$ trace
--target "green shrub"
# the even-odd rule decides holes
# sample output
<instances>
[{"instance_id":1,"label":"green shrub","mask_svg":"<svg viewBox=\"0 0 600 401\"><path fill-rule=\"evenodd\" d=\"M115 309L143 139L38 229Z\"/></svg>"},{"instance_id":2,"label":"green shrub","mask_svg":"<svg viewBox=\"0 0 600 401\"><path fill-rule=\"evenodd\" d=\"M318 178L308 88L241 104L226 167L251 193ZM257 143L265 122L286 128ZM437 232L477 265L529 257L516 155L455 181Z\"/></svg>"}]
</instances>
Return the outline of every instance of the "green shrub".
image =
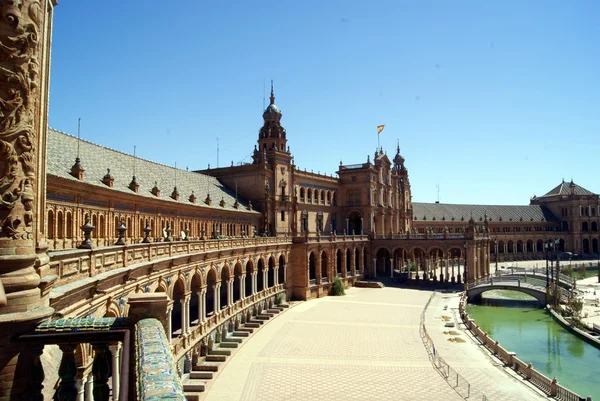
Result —
<instances>
[{"instance_id":1,"label":"green shrub","mask_svg":"<svg viewBox=\"0 0 600 401\"><path fill-rule=\"evenodd\" d=\"M330 292L330 295L337 296L345 295L344 285L343 284L339 277L336 277L333 282Z\"/></svg>"}]
</instances>

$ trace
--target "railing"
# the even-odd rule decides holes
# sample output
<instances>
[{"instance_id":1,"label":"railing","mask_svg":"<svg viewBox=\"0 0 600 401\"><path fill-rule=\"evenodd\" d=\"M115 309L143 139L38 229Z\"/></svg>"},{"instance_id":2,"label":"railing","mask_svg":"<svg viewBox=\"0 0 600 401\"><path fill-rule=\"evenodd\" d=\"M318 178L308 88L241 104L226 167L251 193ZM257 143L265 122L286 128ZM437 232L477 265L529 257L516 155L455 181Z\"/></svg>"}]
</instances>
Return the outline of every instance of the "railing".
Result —
<instances>
[{"instance_id":1,"label":"railing","mask_svg":"<svg viewBox=\"0 0 600 401\"><path fill-rule=\"evenodd\" d=\"M186 401L183 389L165 332L161 323L155 319L142 319L135 326L135 357L137 379L136 384L137 400L164 399Z\"/></svg>"},{"instance_id":2,"label":"railing","mask_svg":"<svg viewBox=\"0 0 600 401\"><path fill-rule=\"evenodd\" d=\"M122 246L112 246L89 249L74 249L49 252L50 262L49 276L53 275L58 278L54 286L65 284L86 277L92 277L99 273L118 267L126 267L132 265L150 262L166 258L179 256L184 257L199 253L214 252L239 248L256 247L270 245L291 244L291 239L287 237L256 237L252 238L239 238L212 240L161 242L133 244Z\"/></svg>"},{"instance_id":3,"label":"railing","mask_svg":"<svg viewBox=\"0 0 600 401\"><path fill-rule=\"evenodd\" d=\"M93 396L95 401L107 401L111 395L108 381L112 376L112 400L128 401L130 351L129 346L131 322L126 318L77 318L75 319L63 319L47 320L38 325L33 333L22 335L18 338L18 342L26 342L31 349L40 349L34 353L38 359L38 363L34 363L36 371L31 373L35 395L30 399L43 399L42 390L42 384L45 374L39 359L43 351L44 345L57 344L62 352L62 358L58 372L60 378L53 399L74 401L78 397L78 393L83 394L83 385L88 377L78 376L78 368L75 356L76 350L80 344L91 344L94 354L90 377L94 384ZM109 344L123 343L121 365L116 364L116 356L109 351Z\"/></svg>"},{"instance_id":4,"label":"railing","mask_svg":"<svg viewBox=\"0 0 600 401\"><path fill-rule=\"evenodd\" d=\"M439 371L442 376L455 391L465 400L479 399L483 401L487 401L486 395L471 387L470 383L465 379L444 360L435 350L435 346L427 331L425 324L425 314L428 307L437 292L433 292L425 306L421 314L421 319L419 327L422 340L434 367Z\"/></svg>"},{"instance_id":5,"label":"railing","mask_svg":"<svg viewBox=\"0 0 600 401\"><path fill-rule=\"evenodd\" d=\"M499 343L490 338L487 333L483 332L470 316L465 311L466 300L468 300L464 294L459 303L459 312L466 327L489 351L500 359L503 363L528 380L543 392L551 397L562 400L573 401L591 401L591 397L584 398L558 384L557 378L550 379L541 373L535 370L530 363L526 364L517 358L515 352L509 352L499 345Z\"/></svg>"}]
</instances>

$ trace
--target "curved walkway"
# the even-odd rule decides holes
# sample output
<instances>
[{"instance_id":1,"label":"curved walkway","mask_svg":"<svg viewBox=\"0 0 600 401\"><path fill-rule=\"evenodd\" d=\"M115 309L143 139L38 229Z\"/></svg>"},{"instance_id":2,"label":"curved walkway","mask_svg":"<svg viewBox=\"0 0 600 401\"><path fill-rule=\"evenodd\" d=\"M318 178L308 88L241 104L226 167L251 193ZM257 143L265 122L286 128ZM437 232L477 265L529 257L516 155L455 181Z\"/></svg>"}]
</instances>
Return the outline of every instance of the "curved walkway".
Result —
<instances>
[{"instance_id":1,"label":"curved walkway","mask_svg":"<svg viewBox=\"0 0 600 401\"><path fill-rule=\"evenodd\" d=\"M363 400L439 400L458 401L462 399L433 367L419 334L420 315L431 294L430 291L390 288L379 289L351 288L344 297L328 297L301 303L282 314L255 333L235 354L216 378L203 399L209 401L242 400L321 400L340 399ZM483 369L496 369L496 375L506 381L507 386L514 385L514 380L496 368L473 343L449 343L451 351L446 358L441 347L437 349L452 366L455 358L463 362L465 369L476 374ZM509 391L506 399L535 400L543 398L525 386ZM492 390L500 384L494 376L481 390L491 400L496 399ZM433 338L439 330L433 325L438 308L434 302L429 310L432 315L429 331ZM464 358L472 354L479 358L465 364ZM436 347L448 338L435 339ZM468 381L470 376L461 372Z\"/></svg>"}]
</instances>

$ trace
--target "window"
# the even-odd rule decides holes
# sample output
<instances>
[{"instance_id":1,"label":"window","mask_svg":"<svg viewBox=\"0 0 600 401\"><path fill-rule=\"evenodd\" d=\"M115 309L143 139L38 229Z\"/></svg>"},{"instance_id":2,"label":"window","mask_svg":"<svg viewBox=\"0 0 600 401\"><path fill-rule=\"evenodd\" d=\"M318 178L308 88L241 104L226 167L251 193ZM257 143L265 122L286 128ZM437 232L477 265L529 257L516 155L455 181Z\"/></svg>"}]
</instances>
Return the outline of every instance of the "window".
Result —
<instances>
[{"instance_id":1,"label":"window","mask_svg":"<svg viewBox=\"0 0 600 401\"><path fill-rule=\"evenodd\" d=\"M281 212L281 221L284 222L285 220L285 212L283 209Z\"/></svg>"}]
</instances>

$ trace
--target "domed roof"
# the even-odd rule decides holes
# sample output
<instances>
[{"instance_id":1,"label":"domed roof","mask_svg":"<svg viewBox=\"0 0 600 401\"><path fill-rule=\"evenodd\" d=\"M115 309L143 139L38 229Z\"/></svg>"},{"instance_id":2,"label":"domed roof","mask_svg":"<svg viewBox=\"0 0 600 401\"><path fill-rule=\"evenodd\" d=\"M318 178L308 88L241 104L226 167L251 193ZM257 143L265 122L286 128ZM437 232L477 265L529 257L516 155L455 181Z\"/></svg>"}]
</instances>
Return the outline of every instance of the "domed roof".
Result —
<instances>
[{"instance_id":1,"label":"domed roof","mask_svg":"<svg viewBox=\"0 0 600 401\"><path fill-rule=\"evenodd\" d=\"M275 104L271 104L266 108L265 113L280 113L280 111L276 105Z\"/></svg>"}]
</instances>

